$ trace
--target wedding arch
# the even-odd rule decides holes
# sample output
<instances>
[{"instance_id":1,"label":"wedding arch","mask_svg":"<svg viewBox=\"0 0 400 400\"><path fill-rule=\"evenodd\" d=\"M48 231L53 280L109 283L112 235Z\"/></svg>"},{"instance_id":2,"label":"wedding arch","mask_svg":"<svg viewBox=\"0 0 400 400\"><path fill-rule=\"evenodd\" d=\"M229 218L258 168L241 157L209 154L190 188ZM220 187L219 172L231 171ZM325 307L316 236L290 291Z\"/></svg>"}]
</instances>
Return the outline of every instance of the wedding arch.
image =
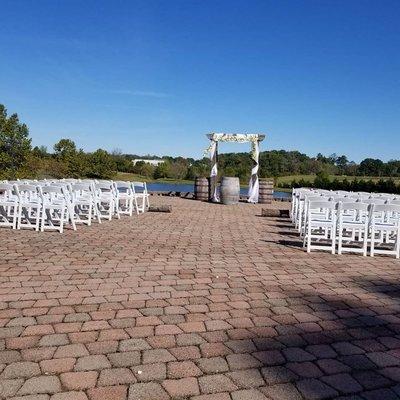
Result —
<instances>
[{"instance_id":1,"label":"wedding arch","mask_svg":"<svg viewBox=\"0 0 400 400\"><path fill-rule=\"evenodd\" d=\"M218 142L229 142L242 143L251 142L251 158L253 162L253 166L251 172L251 177L249 183L248 198L248 202L254 203L258 203L259 189L258 171L259 169L259 144L265 138L265 134L240 134L218 133L211 133L206 135L211 142L209 147L204 151L207 155L209 154L212 165L210 176L211 196L211 200L217 202L219 201L217 183L218 165L217 167L218 159Z\"/></svg>"}]
</instances>

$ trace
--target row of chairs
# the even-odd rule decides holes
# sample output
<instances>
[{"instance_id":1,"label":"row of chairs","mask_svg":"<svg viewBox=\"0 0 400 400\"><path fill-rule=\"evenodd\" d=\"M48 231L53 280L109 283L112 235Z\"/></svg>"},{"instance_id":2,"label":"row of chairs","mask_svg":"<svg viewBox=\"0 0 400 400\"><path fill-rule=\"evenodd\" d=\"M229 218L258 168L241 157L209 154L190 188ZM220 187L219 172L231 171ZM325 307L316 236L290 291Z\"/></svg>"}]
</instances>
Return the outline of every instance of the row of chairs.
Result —
<instances>
[{"instance_id":1,"label":"row of chairs","mask_svg":"<svg viewBox=\"0 0 400 400\"><path fill-rule=\"evenodd\" d=\"M340 191L336 192L313 189L302 188L293 190L291 216L293 222L303 240L303 245L309 253L312 250L328 250L334 255L337 247L338 254L345 252L362 253L365 257L368 253L372 256L379 254L393 255L400 259L400 199L397 195L385 194L357 193Z\"/></svg>"},{"instance_id":2,"label":"row of chairs","mask_svg":"<svg viewBox=\"0 0 400 400\"><path fill-rule=\"evenodd\" d=\"M76 231L76 224L82 224L91 225L92 221L97 220L100 224L103 219L111 220L114 216L119 219L122 214L131 215L145 212L149 206L149 196L146 183L140 182L110 181L84 180L66 179L64 180L44 180L4 181L0 183L0 226L10 227L14 229L22 229L29 228L37 231L52 230L63 232L65 224L70 223L72 228Z\"/></svg>"}]
</instances>

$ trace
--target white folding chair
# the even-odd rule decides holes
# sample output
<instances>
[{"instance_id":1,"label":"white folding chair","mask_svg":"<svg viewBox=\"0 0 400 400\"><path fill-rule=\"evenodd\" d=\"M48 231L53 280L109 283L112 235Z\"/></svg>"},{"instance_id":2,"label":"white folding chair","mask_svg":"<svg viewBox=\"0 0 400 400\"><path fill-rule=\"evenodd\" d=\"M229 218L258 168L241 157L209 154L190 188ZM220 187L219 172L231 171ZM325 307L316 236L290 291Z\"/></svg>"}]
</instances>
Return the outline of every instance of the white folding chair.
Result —
<instances>
[{"instance_id":1,"label":"white folding chair","mask_svg":"<svg viewBox=\"0 0 400 400\"><path fill-rule=\"evenodd\" d=\"M117 207L120 214L126 214L132 217L134 206L135 201L135 207L137 214L139 211L137 205L137 200L135 196L134 188L130 182L122 181L115 181L114 184L115 191L117 195Z\"/></svg>"},{"instance_id":2,"label":"white folding chair","mask_svg":"<svg viewBox=\"0 0 400 400\"><path fill-rule=\"evenodd\" d=\"M64 224L69 219L67 203L68 200L65 191L67 190L62 186L43 186L38 188L42 201L41 226L41 231L48 230L55 230L63 233Z\"/></svg>"},{"instance_id":3,"label":"white folding chair","mask_svg":"<svg viewBox=\"0 0 400 400\"><path fill-rule=\"evenodd\" d=\"M300 235L302 238L306 234L306 230L308 215L308 211L309 203L313 201L326 201L330 200L330 198L315 192L316 193L307 194L305 197L302 214L301 219L300 217L299 228ZM325 215L325 211L313 210L312 212L313 216L320 215Z\"/></svg>"},{"instance_id":4,"label":"white folding chair","mask_svg":"<svg viewBox=\"0 0 400 400\"><path fill-rule=\"evenodd\" d=\"M138 212L142 212L142 213L146 211L150 205L149 199L149 195L147 190L147 186L145 182L132 182L132 190L133 188L135 206ZM139 202L140 200L141 204Z\"/></svg>"},{"instance_id":5,"label":"white folding chair","mask_svg":"<svg viewBox=\"0 0 400 400\"><path fill-rule=\"evenodd\" d=\"M114 213L116 214L118 219L120 218L119 211L116 205L116 196L113 183L110 181L104 181L102 182L94 183L95 193L95 198L97 210L99 214L100 218L111 220Z\"/></svg>"},{"instance_id":6,"label":"white folding chair","mask_svg":"<svg viewBox=\"0 0 400 400\"><path fill-rule=\"evenodd\" d=\"M295 198L296 196L295 202L296 200L294 211L294 217L295 229L297 229L299 233L301 233L303 220L303 213L307 195L316 194L310 189L305 189L301 188L296 191Z\"/></svg>"},{"instance_id":7,"label":"white folding chair","mask_svg":"<svg viewBox=\"0 0 400 400\"><path fill-rule=\"evenodd\" d=\"M71 187L71 183L66 180L61 180L59 181L45 182L42 185L39 181L39 186L57 186L63 188L63 194L66 202L67 212L67 221L69 220L71 223L73 230L76 230L76 224L75 215L72 203Z\"/></svg>"},{"instance_id":8,"label":"white folding chair","mask_svg":"<svg viewBox=\"0 0 400 400\"><path fill-rule=\"evenodd\" d=\"M13 185L8 183L0 183L0 226L11 227L12 229L16 229L17 220L19 204L18 206L18 197L13 193L14 191Z\"/></svg>"},{"instance_id":9,"label":"white folding chair","mask_svg":"<svg viewBox=\"0 0 400 400\"><path fill-rule=\"evenodd\" d=\"M70 192L72 207L74 215L74 219L76 223L86 224L90 227L93 217L97 217L99 223L101 223L100 215L97 210L94 192L90 183L72 183L70 186Z\"/></svg>"},{"instance_id":10,"label":"white folding chair","mask_svg":"<svg viewBox=\"0 0 400 400\"><path fill-rule=\"evenodd\" d=\"M368 243L368 204L357 202L339 202L338 205L337 225L338 229L338 254L342 254L344 252L355 252L361 253L365 256L367 255ZM361 242L362 248L355 246Z\"/></svg>"},{"instance_id":11,"label":"white folding chair","mask_svg":"<svg viewBox=\"0 0 400 400\"><path fill-rule=\"evenodd\" d=\"M306 227L303 245L307 250L308 254L312 249L319 250L329 250L333 254L335 254L336 240L336 203L332 201L326 201L315 200L308 203L308 207L306 223Z\"/></svg>"},{"instance_id":12,"label":"white folding chair","mask_svg":"<svg viewBox=\"0 0 400 400\"><path fill-rule=\"evenodd\" d=\"M400 258L400 205L394 204L372 204L370 207L370 212L369 216L370 222L371 241L370 254L372 257L377 254L395 255L396 258Z\"/></svg>"},{"instance_id":13,"label":"white folding chair","mask_svg":"<svg viewBox=\"0 0 400 400\"><path fill-rule=\"evenodd\" d=\"M40 218L42 207L42 200L38 192L38 186L34 185L26 184L14 184L14 190L18 198L18 204L17 229L34 229L39 232Z\"/></svg>"}]
</instances>

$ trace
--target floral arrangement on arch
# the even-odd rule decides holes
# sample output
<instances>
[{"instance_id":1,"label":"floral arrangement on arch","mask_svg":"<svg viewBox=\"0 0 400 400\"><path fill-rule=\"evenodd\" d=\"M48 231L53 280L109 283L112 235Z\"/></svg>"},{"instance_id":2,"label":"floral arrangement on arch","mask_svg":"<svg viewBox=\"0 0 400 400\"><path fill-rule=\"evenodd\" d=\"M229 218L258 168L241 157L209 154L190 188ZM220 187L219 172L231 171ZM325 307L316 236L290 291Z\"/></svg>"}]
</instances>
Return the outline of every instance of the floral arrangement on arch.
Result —
<instances>
[{"instance_id":1,"label":"floral arrangement on arch","mask_svg":"<svg viewBox=\"0 0 400 400\"><path fill-rule=\"evenodd\" d=\"M216 143L220 141L225 142L246 143L251 142L251 156L253 160L257 161L257 144L260 139L260 135L256 134L238 134L216 133L208 135L211 142L210 146L203 152L206 157L211 151Z\"/></svg>"}]
</instances>

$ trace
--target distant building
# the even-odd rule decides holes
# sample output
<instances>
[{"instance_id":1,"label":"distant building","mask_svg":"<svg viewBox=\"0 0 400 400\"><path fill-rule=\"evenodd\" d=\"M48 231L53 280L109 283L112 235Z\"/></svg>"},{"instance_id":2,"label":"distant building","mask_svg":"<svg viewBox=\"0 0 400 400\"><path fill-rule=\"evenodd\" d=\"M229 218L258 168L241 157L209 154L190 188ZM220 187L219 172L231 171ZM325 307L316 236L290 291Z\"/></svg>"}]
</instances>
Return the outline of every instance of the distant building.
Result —
<instances>
[{"instance_id":1,"label":"distant building","mask_svg":"<svg viewBox=\"0 0 400 400\"><path fill-rule=\"evenodd\" d=\"M154 166L158 166L158 165L163 163L166 160L154 159L136 159L132 160L132 161L135 166L138 162L143 162Z\"/></svg>"}]
</instances>

